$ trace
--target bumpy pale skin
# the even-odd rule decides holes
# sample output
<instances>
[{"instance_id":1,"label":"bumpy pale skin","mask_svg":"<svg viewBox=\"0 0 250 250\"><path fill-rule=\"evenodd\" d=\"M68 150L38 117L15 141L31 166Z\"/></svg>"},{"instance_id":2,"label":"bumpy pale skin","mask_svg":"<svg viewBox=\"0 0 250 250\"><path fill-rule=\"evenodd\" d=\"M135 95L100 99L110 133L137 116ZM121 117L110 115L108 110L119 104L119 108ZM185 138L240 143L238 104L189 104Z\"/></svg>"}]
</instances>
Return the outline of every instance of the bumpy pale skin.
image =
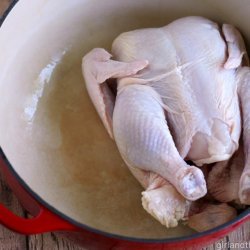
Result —
<instances>
[{"instance_id":1,"label":"bumpy pale skin","mask_svg":"<svg viewBox=\"0 0 250 250\"><path fill-rule=\"evenodd\" d=\"M201 17L188 17L177 20L162 28L156 28L137 30L121 34L114 42L112 46L112 53L117 61L111 60L111 55L103 49L94 49L83 58L83 72L88 92L97 111L111 137L115 139L120 153L132 172L146 190L142 199L144 208L162 223L167 226L175 226L177 221L184 218L188 211L189 204L188 200L196 200L206 194L206 184L202 171L198 168L187 164L184 159L191 160L199 165L228 160L238 148L238 143L241 130L241 124L238 94L242 103L244 126L250 127L247 111L249 104L250 91L244 91L250 83L248 74L249 68L241 68L242 60L246 52L243 40L239 32L232 25L224 24L221 30L216 23ZM247 159L245 169L241 178L240 195L241 199L248 202L250 190L249 186L250 166ZM118 88L116 100L105 81L110 78L117 78ZM249 155L248 145L250 133L244 129L245 150ZM167 204L165 198L170 197Z\"/></svg>"}]
</instances>

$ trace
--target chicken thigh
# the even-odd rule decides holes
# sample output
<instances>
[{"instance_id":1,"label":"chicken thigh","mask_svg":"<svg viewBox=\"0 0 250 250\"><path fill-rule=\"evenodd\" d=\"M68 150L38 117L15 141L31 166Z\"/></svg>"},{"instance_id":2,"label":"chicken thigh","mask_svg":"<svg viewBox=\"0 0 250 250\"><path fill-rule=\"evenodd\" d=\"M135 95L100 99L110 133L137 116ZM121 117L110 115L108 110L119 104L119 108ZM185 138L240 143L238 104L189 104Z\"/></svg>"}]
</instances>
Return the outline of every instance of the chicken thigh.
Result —
<instances>
[{"instance_id":1,"label":"chicken thigh","mask_svg":"<svg viewBox=\"0 0 250 250\"><path fill-rule=\"evenodd\" d=\"M103 49L94 49L83 57L83 73L87 89L93 103L109 134L115 141L122 157L132 172L147 191L143 194L143 207L166 226L176 225L176 220L183 219L188 210L189 202L204 196L207 192L205 179L202 172L198 167L187 164L184 160L191 160L198 166L219 161L228 160L238 148L241 126L239 102L239 95L243 110L245 147L246 155L250 153L247 142L250 141L250 118L246 111L250 108L250 91L245 91L250 83L249 67L242 68L241 64L246 52L243 40L240 34L233 26L225 24L220 28L216 23L201 17L187 17L175 21L165 27L144 29L127 32L122 34L115 39L112 46L112 54L115 60L111 60L112 55ZM246 166L241 179L240 193L242 201L250 202L250 158L247 157ZM117 96L113 94L105 80L111 78L117 78ZM173 208L169 210L165 201L168 196L174 204L178 204L178 211ZM162 180L153 186L149 176L154 176L154 180Z\"/></svg>"}]
</instances>

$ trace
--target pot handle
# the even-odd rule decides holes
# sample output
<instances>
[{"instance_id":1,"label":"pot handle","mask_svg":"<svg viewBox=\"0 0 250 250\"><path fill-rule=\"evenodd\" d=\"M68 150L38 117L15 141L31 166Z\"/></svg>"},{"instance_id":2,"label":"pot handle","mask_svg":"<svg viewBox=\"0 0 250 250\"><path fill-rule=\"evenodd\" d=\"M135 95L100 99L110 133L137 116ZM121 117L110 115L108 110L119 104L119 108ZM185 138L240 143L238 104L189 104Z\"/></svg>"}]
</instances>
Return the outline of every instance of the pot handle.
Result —
<instances>
[{"instance_id":1,"label":"pot handle","mask_svg":"<svg viewBox=\"0 0 250 250\"><path fill-rule=\"evenodd\" d=\"M41 206L40 211L38 215L31 218L23 218L16 215L7 208L4 205L0 204L0 223L9 229L18 233L27 235L43 233L55 231L79 231L79 228L68 222L62 219L45 208Z\"/></svg>"}]
</instances>

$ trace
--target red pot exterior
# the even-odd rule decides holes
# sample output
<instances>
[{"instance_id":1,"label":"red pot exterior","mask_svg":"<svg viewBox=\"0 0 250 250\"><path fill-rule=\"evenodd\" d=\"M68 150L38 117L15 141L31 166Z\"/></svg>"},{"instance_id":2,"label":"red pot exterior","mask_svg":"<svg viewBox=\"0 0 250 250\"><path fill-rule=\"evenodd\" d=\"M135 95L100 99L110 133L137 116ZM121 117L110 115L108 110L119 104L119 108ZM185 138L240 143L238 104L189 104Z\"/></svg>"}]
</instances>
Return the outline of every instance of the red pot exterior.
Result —
<instances>
[{"instance_id":1,"label":"red pot exterior","mask_svg":"<svg viewBox=\"0 0 250 250\"><path fill-rule=\"evenodd\" d=\"M250 218L250 212L227 227L202 236L193 237L192 239L169 242L169 240L158 242L144 242L121 238L100 233L85 229L83 225L76 226L74 223L69 221L53 211L38 202L26 189L19 181L13 172L2 158L0 160L0 169L7 182L24 207L35 218L29 219L21 218L13 214L0 204L0 222L10 229L19 233L26 234L34 234L53 231L63 231L63 234L74 241L91 250L107 249L118 250L137 250L141 249L150 250L162 249L160 250L175 249L182 249L193 246L193 249L199 249L203 246L210 244L234 230L244 222Z\"/></svg>"}]
</instances>

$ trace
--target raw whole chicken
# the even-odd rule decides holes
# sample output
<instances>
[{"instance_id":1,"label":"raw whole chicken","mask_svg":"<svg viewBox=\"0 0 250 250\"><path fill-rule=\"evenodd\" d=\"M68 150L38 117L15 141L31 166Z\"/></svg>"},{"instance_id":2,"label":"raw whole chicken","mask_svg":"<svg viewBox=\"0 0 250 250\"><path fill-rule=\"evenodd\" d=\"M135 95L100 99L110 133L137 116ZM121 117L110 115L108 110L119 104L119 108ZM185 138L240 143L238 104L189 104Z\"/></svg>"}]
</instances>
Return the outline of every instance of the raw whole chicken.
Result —
<instances>
[{"instance_id":1,"label":"raw whole chicken","mask_svg":"<svg viewBox=\"0 0 250 250\"><path fill-rule=\"evenodd\" d=\"M145 189L142 195L143 207L152 215L167 227L176 226L179 219L185 219L189 212L190 204L194 201L206 195L207 191L205 178L199 166L216 162L228 160L238 148L241 131L241 121L240 106L242 111L245 158L244 169L240 179L239 194L240 201L245 204L250 204L250 111L250 70L248 66L248 59L243 39L237 29L228 24L219 25L207 19L200 17L185 17L177 20L162 28L152 28L136 30L124 33L118 36L112 44L112 55L102 48L95 48L83 57L83 73L88 93L101 119L109 134L115 141L122 157L131 171ZM117 79L117 94L111 90L107 81L110 77ZM193 161L193 165L186 164L186 160Z\"/></svg>"}]
</instances>

